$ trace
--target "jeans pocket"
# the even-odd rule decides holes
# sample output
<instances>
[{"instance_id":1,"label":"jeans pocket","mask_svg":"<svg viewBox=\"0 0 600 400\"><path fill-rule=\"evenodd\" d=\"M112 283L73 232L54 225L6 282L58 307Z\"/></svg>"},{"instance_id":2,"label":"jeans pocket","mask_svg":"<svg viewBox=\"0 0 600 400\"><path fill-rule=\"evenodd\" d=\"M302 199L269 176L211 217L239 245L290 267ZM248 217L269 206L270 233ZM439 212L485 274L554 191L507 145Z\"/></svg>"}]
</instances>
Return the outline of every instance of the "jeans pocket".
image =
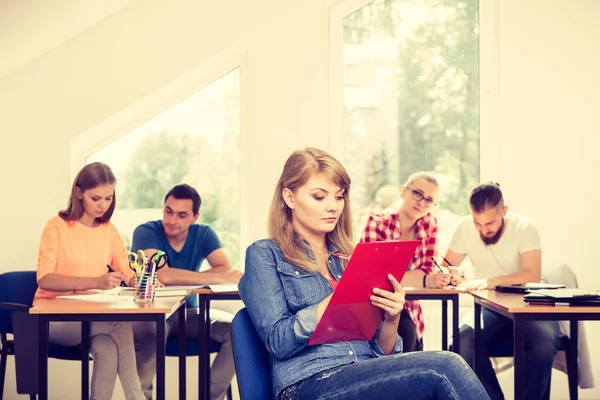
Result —
<instances>
[{"instance_id":1,"label":"jeans pocket","mask_svg":"<svg viewBox=\"0 0 600 400\"><path fill-rule=\"evenodd\" d=\"M282 390L279 395L279 400L294 400L296 392L301 382L299 382L291 385Z\"/></svg>"}]
</instances>

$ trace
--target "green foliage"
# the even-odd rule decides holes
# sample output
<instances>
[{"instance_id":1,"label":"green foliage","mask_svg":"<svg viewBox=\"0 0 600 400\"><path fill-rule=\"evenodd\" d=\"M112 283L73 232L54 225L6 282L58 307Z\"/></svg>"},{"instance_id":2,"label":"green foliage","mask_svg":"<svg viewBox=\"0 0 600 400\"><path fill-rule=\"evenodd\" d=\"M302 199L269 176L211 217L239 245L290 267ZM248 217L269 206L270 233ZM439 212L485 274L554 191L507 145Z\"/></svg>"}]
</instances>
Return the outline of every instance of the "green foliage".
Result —
<instances>
[{"instance_id":1,"label":"green foliage","mask_svg":"<svg viewBox=\"0 0 600 400\"><path fill-rule=\"evenodd\" d=\"M239 268L240 195L239 190L239 161L235 145L239 146L239 139L225 139L225 143L217 149L207 143L203 137L171 132L163 131L158 134L153 134L140 141L127 168L123 200L124 208L136 209L147 208L162 208L164 196L173 186L185 182L198 190L202 200L199 222L211 225L219 237L224 248L235 267Z\"/></svg>"},{"instance_id":2,"label":"green foliage","mask_svg":"<svg viewBox=\"0 0 600 400\"><path fill-rule=\"evenodd\" d=\"M368 132L368 138L358 138L354 146L346 148L345 163L358 186L353 197L358 207L367 207L372 204L378 189L389 184L401 186L410 174L418 170L435 171L440 178L443 192L439 202L440 206L457 214L468 213L466 200L471 189L479 180L479 123L478 0L377 0L345 19L345 43L367 47L372 45L368 40L381 37L396 40L398 59L389 61L388 65L375 65L373 73L386 68L394 71L390 80L396 83L396 112L389 115L395 122L395 129L389 132L396 137L388 137L377 132ZM353 123L369 125L370 118L378 120L373 116L378 110L348 109L345 114L351 130ZM383 94L389 82L377 80L377 86ZM349 67L347 74L353 73ZM377 143L369 146L369 141Z\"/></svg>"},{"instance_id":3,"label":"green foliage","mask_svg":"<svg viewBox=\"0 0 600 400\"><path fill-rule=\"evenodd\" d=\"M140 141L135 149L125 173L126 183L122 204L122 208L162 208L163 198L170 188L181 182L182 178L189 172L189 158L188 143L191 139L188 134L181 134L169 133L163 130L159 134L154 134Z\"/></svg>"}]
</instances>

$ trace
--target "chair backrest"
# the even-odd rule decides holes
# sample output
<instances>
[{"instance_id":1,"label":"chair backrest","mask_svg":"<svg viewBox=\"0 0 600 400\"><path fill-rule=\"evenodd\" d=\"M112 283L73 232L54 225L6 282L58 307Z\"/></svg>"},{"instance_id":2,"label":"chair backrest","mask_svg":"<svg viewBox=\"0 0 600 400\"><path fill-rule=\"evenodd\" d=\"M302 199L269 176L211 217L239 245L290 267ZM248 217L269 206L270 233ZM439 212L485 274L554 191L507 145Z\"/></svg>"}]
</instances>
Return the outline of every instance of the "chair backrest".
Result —
<instances>
[{"instance_id":1,"label":"chair backrest","mask_svg":"<svg viewBox=\"0 0 600 400\"><path fill-rule=\"evenodd\" d=\"M38 286L37 283L36 271L14 271L0 274L0 303L13 303L22 304L29 307L32 305L33 299ZM0 308L0 333L13 333L12 314L12 310Z\"/></svg>"},{"instance_id":2,"label":"chair backrest","mask_svg":"<svg viewBox=\"0 0 600 400\"><path fill-rule=\"evenodd\" d=\"M246 308L242 308L236 315L233 320L232 327L232 337L234 357L238 384L241 400L267 400L273 398L273 389L271 376L270 357L268 352L262 341L256 331Z\"/></svg>"},{"instance_id":3,"label":"chair backrest","mask_svg":"<svg viewBox=\"0 0 600 400\"><path fill-rule=\"evenodd\" d=\"M567 264L558 265L543 269L542 274L545 282L553 284L562 284L569 288L577 288L578 286L577 279L573 271Z\"/></svg>"}]
</instances>

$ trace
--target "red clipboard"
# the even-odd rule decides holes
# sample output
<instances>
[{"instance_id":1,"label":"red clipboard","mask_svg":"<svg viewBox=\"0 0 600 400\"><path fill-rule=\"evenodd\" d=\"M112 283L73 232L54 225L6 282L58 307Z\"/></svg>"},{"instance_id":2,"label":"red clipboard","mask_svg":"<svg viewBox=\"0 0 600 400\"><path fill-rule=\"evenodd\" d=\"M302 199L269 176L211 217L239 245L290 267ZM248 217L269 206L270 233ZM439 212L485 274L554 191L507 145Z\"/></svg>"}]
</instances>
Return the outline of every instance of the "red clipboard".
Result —
<instances>
[{"instance_id":1,"label":"red clipboard","mask_svg":"<svg viewBox=\"0 0 600 400\"><path fill-rule=\"evenodd\" d=\"M371 340L383 317L383 310L371 305L370 298L375 287L390 291L394 290L387 277L391 273L400 283L412 260L419 241L415 240L405 241L370 242L357 244L345 270L324 313L308 343L309 346L343 341L362 340Z\"/></svg>"}]
</instances>

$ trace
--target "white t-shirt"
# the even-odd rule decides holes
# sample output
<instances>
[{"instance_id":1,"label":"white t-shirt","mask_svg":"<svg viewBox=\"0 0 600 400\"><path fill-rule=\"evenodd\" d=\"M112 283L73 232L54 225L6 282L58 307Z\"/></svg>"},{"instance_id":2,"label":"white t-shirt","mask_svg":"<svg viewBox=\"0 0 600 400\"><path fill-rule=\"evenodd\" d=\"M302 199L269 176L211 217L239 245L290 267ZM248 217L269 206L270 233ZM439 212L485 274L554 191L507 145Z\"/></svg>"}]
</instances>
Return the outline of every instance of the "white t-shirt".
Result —
<instances>
[{"instance_id":1,"label":"white t-shirt","mask_svg":"<svg viewBox=\"0 0 600 400\"><path fill-rule=\"evenodd\" d=\"M451 251L460 254L466 254L470 260L473 268L474 279L488 278L516 273L520 271L520 254L530 250L542 249L538 230L534 222L528 218L509 212L505 218L505 230L497 244L486 246L481 239L480 234L476 229L471 215L463 217L455 229L449 247Z\"/></svg>"}]
</instances>

